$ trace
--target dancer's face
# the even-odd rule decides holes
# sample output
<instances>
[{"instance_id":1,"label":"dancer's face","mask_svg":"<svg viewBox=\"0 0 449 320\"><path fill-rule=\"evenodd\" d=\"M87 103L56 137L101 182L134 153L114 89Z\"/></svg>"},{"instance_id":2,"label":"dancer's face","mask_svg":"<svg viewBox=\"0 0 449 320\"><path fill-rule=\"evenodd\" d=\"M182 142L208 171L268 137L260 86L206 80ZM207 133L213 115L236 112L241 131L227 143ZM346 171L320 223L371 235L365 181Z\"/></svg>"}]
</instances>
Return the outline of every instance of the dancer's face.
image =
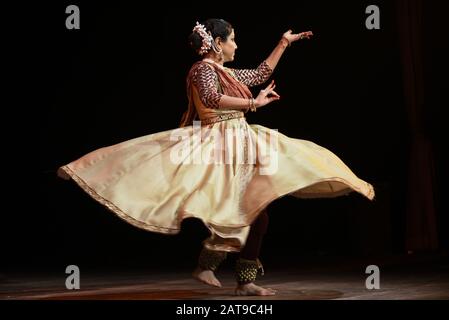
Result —
<instances>
[{"instance_id":1,"label":"dancer's face","mask_svg":"<svg viewBox=\"0 0 449 320\"><path fill-rule=\"evenodd\" d=\"M221 42L221 47L223 51L224 62L234 61L235 50L237 49L237 45L235 41L235 34L233 28L232 31L225 42Z\"/></svg>"}]
</instances>

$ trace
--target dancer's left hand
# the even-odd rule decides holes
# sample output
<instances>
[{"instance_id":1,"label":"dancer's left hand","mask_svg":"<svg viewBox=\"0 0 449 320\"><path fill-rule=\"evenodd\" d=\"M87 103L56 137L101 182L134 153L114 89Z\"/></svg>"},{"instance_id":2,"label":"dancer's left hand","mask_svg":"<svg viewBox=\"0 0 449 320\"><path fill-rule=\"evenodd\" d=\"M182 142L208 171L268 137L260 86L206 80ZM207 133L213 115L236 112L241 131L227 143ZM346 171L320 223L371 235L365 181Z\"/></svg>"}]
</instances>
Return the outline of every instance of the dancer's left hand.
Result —
<instances>
[{"instance_id":1,"label":"dancer's left hand","mask_svg":"<svg viewBox=\"0 0 449 320\"><path fill-rule=\"evenodd\" d=\"M282 38L285 38L289 43L290 44L301 39L310 39L313 35L312 31L300 32L302 33L294 34L293 35L292 30L289 30L283 34Z\"/></svg>"}]
</instances>

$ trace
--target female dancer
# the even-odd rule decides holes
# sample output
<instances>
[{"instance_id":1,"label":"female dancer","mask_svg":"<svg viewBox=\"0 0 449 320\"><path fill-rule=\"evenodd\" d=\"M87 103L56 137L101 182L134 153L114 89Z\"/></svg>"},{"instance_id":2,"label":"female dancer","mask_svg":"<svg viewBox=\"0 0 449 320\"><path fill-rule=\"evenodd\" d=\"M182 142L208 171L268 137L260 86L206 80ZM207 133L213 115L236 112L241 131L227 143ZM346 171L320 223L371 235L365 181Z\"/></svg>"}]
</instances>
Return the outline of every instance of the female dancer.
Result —
<instances>
[{"instance_id":1,"label":"female dancer","mask_svg":"<svg viewBox=\"0 0 449 320\"><path fill-rule=\"evenodd\" d=\"M295 34L290 30L284 33L271 54L255 69L233 69L224 67L224 63L233 61L236 48L234 28L223 19L210 19L201 24L197 22L190 37L190 44L202 59L193 65L187 77L188 110L183 115L180 128L148 135L96 150L58 169L58 174L64 178L71 178L91 196L129 223L146 230L168 234L178 234L183 218L192 217L201 219L210 231L211 236L205 240L193 276L204 283L214 286L221 286L214 273L230 251L239 253L235 268L237 284L236 295L273 295L277 291L254 284L258 273L264 271L259 257L263 237L267 229L268 217L266 208L273 200L288 194L299 198L322 197L334 197L355 191L372 200L374 196L373 186L359 178L332 152L309 141L290 138L274 130L258 125L248 125L245 114L280 99L273 81L254 98L248 87L259 85L268 80L285 50L296 41L313 36L311 31Z\"/></svg>"}]
</instances>

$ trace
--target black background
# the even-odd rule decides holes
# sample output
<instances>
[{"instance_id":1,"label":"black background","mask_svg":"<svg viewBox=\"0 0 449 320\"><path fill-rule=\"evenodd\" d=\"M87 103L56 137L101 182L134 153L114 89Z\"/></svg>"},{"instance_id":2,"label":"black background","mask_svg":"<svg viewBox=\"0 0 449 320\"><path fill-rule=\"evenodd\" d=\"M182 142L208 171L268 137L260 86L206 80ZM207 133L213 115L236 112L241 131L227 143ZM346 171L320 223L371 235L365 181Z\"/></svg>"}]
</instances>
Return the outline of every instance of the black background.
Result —
<instances>
[{"instance_id":1,"label":"black background","mask_svg":"<svg viewBox=\"0 0 449 320\"><path fill-rule=\"evenodd\" d=\"M152 4L62 1L44 9L40 41L34 49L45 53L35 64L39 69L39 99L22 117L31 124L21 128L30 138L15 145L21 152L13 162L21 168L10 185L14 192L8 199L13 205L1 227L5 247L2 267L8 269L63 269L69 264L93 267L167 268L179 266L193 267L208 231L198 219L184 220L180 235L170 236L143 231L127 224L92 199L73 183L56 178L56 168L93 150L140 136L176 128L187 105L185 78L191 65L198 59L188 46L187 39L196 21L214 17L223 18L234 26L238 47L235 61L228 66L252 69L268 56L284 32L290 28L296 32L312 30L315 37L295 44L286 51L273 75L282 99L247 115L248 122L268 126L294 138L311 140L333 151L360 177L374 185L377 198L372 202L355 193L335 199L302 200L291 197L280 198L269 206L270 224L260 258L268 265L299 264L303 261L329 258L370 257L404 253L405 213L409 133L404 100L395 1L297 1L293 3L250 4L244 9L239 2L226 5L197 2L180 6L171 2L162 3L158 8ZM447 206L443 201L443 178L446 174L443 129L445 125L443 106L447 106L444 54L448 39L444 24L444 3L436 1L425 6L425 54L432 57L425 70L426 90L429 97L426 113L428 133L434 143L438 185L436 197L441 247L448 247L448 229ZM70 4L78 4L81 14L81 30L65 29L65 7ZM381 14L381 30L367 30L365 8L371 4L378 4Z\"/></svg>"}]
</instances>

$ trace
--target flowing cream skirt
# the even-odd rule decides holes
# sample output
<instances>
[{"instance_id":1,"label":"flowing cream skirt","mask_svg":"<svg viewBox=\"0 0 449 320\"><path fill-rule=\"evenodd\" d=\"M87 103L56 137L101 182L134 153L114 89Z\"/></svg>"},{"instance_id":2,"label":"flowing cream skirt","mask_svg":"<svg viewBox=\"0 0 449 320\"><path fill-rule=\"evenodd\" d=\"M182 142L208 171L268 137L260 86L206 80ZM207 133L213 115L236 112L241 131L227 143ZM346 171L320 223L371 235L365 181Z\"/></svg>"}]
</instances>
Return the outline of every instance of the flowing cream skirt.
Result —
<instances>
[{"instance_id":1,"label":"flowing cream skirt","mask_svg":"<svg viewBox=\"0 0 449 320\"><path fill-rule=\"evenodd\" d=\"M93 198L132 225L147 230L167 234L179 233L182 220L189 217L200 218L211 232L211 237L204 241L204 245L211 250L240 251L246 241L251 223L268 204L279 197L290 195L300 198L323 197L334 197L355 191L371 200L375 197L372 185L360 179L332 152L312 142L288 137L279 132L260 125L248 124L245 117L217 122L206 126L192 126L160 132L140 137L93 151L72 162L60 167L57 173L60 177L73 180Z\"/></svg>"}]
</instances>

